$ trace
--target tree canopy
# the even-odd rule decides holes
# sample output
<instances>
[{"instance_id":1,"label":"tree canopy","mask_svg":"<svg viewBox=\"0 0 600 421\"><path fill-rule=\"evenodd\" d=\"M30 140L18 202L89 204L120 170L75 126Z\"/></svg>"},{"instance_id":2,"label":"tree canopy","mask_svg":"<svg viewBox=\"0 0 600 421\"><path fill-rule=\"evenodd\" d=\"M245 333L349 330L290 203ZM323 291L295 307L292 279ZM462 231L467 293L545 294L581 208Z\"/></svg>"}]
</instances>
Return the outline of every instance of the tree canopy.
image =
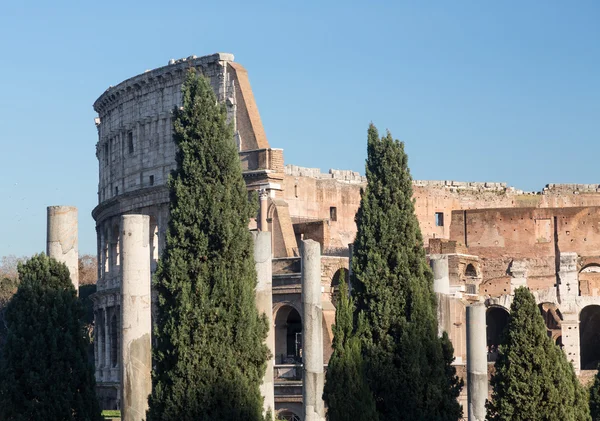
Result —
<instances>
[{"instance_id":1,"label":"tree canopy","mask_svg":"<svg viewBox=\"0 0 600 421\"><path fill-rule=\"evenodd\" d=\"M495 365L495 373L491 379L492 399L488 404L487 419L491 421L526 421L546 420L581 421L590 420L587 393L577 379L573 367L562 350L548 337L545 324L531 292L525 287L518 287L515 292L514 300L512 304L507 327L504 333Z\"/></svg>"},{"instance_id":2,"label":"tree canopy","mask_svg":"<svg viewBox=\"0 0 600 421\"><path fill-rule=\"evenodd\" d=\"M190 420L263 420L263 400L259 390L265 372L268 349L264 343L268 328L266 318L259 316L255 303L256 272L254 264L252 238L248 229L249 219L257 214L256 200L249 200L231 127L227 122L225 107L219 103L207 79L190 70L182 87L183 108L175 110L174 139L178 147L177 168L169 178L170 198L170 218L164 251L153 283L158 296L158 308L155 331L153 391L150 397L148 417L149 421Z\"/></svg>"},{"instance_id":3,"label":"tree canopy","mask_svg":"<svg viewBox=\"0 0 600 421\"><path fill-rule=\"evenodd\" d=\"M83 309L77 297L66 266L40 253L18 266L20 283L17 291L7 306L5 316L7 330L5 346L0 350L0 419L17 421L40 420L69 420L86 421L102 419L95 392L95 381L92 367L86 355L86 347L89 340L82 322Z\"/></svg>"}]
</instances>

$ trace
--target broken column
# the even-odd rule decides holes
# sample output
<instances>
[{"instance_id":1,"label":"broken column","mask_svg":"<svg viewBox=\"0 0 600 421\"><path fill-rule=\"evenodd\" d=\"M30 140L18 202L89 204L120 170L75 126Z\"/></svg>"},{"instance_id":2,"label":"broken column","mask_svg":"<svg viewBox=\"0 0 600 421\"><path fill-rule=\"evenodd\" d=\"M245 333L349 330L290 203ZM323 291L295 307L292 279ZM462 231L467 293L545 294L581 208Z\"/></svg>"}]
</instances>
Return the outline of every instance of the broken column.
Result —
<instances>
[{"instance_id":1,"label":"broken column","mask_svg":"<svg viewBox=\"0 0 600 421\"><path fill-rule=\"evenodd\" d=\"M487 350L486 343L486 306L482 303L474 303L467 307L466 319L467 325L467 383L468 405L468 421L485 421L486 413L485 403L488 396Z\"/></svg>"},{"instance_id":2,"label":"broken column","mask_svg":"<svg viewBox=\"0 0 600 421\"><path fill-rule=\"evenodd\" d=\"M149 227L149 216L141 215L123 215L121 219L122 263L121 302L121 324L122 328L121 355L122 359L121 370L121 408L123 421L140 421L146 419L147 401L148 397L151 392L151 289Z\"/></svg>"},{"instance_id":3,"label":"broken column","mask_svg":"<svg viewBox=\"0 0 600 421\"><path fill-rule=\"evenodd\" d=\"M448 255L444 254L434 254L430 256L430 265L432 269L433 273L434 280L433 287L435 293L446 294L450 294L449 268L448 261Z\"/></svg>"},{"instance_id":4,"label":"broken column","mask_svg":"<svg viewBox=\"0 0 600 421\"><path fill-rule=\"evenodd\" d=\"M446 254L434 254L429 256L430 265L432 269L434 279L433 284L434 293L436 294L437 306L438 332L438 336L442 336L444 331L450 332L451 327L450 322L450 296L449 298L450 289L448 255Z\"/></svg>"},{"instance_id":5,"label":"broken column","mask_svg":"<svg viewBox=\"0 0 600 421\"><path fill-rule=\"evenodd\" d=\"M266 339L266 343L271 353L271 357L267 362L266 372L260 389L261 393L264 398L264 407L265 415L270 409L271 413L275 413L274 396L274 375L275 339L273 321L272 280L272 257L271 232L253 232L254 246L254 258L257 275L256 298L256 304L260 315L263 313L267 316L269 330Z\"/></svg>"},{"instance_id":6,"label":"broken column","mask_svg":"<svg viewBox=\"0 0 600 421\"><path fill-rule=\"evenodd\" d=\"M302 294L303 326L302 330L303 346L303 363L304 367L303 380L303 403L305 415L305 421L325 421L324 403L322 398L324 382L323 355L322 308L321 299L321 259L320 244L312 240L304 240L302 244L301 256L302 266Z\"/></svg>"},{"instance_id":7,"label":"broken column","mask_svg":"<svg viewBox=\"0 0 600 421\"><path fill-rule=\"evenodd\" d=\"M260 216L259 227L260 231L268 231L268 220L267 222L268 216L268 196L269 198L268 190L264 189L259 190L260 212Z\"/></svg>"},{"instance_id":8,"label":"broken column","mask_svg":"<svg viewBox=\"0 0 600 421\"><path fill-rule=\"evenodd\" d=\"M48 206L47 211L47 255L65 264L68 268L70 273L71 281L77 292L79 284L78 259L78 213L76 207L68 206Z\"/></svg>"}]
</instances>

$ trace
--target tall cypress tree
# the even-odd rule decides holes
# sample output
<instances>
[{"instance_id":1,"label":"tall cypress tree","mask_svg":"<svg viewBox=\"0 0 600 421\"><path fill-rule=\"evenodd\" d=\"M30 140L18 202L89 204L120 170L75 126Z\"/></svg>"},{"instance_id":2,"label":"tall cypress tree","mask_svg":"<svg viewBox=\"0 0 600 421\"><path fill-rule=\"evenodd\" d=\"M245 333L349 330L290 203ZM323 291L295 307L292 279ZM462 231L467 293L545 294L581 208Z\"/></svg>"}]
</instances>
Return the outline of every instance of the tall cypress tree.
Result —
<instances>
[{"instance_id":1,"label":"tall cypress tree","mask_svg":"<svg viewBox=\"0 0 600 421\"><path fill-rule=\"evenodd\" d=\"M82 321L83 309L77 297L66 266L40 253L18 267L20 282L17 293L13 296L6 309L7 336L5 345L0 352L0 419L18 421L40 420L59 421L67 420L88 421L102 421L95 391L95 381L92 366L87 358L86 347L89 340Z\"/></svg>"},{"instance_id":2,"label":"tall cypress tree","mask_svg":"<svg viewBox=\"0 0 600 421\"><path fill-rule=\"evenodd\" d=\"M412 180L403 143L393 139L390 133L380 139L376 128L371 124L368 131L368 156L366 164L367 187L362 193L360 208L356 216L357 229L352 264L358 311L364 312L366 328L362 338L362 347L368 382L374 396L380 419L409 420L458 420L462 410L455 398L458 380L448 367L437 331L436 299L433 290L433 276L427 262L419 225L414 210L412 195Z\"/></svg>"},{"instance_id":3,"label":"tall cypress tree","mask_svg":"<svg viewBox=\"0 0 600 421\"><path fill-rule=\"evenodd\" d=\"M488 403L487 419L493 421L507 421L554 420L583 421L590 420L587 398L587 393L576 377L574 370L563 351L548 337L546 327L532 294L526 287L520 287L516 291L503 341L499 348L498 358L495 364L496 371L491 381L492 391L492 401Z\"/></svg>"},{"instance_id":4,"label":"tall cypress tree","mask_svg":"<svg viewBox=\"0 0 600 421\"><path fill-rule=\"evenodd\" d=\"M594 381L590 387L589 394L589 400L590 414L593 421L600 421L600 368L595 376Z\"/></svg>"},{"instance_id":5,"label":"tall cypress tree","mask_svg":"<svg viewBox=\"0 0 600 421\"><path fill-rule=\"evenodd\" d=\"M339 284L338 296L336 306L335 324L333 328L333 353L329 361L324 389L324 399L327 406L327 420L332 421L377 421L377 415L375 408L375 402L366 382L360 339L355 331L353 319L354 307L353 299L349 295L347 284L342 273ZM361 317L359 323L361 329L364 324Z\"/></svg>"},{"instance_id":6,"label":"tall cypress tree","mask_svg":"<svg viewBox=\"0 0 600 421\"><path fill-rule=\"evenodd\" d=\"M267 332L267 319L259 316L255 303L256 276L251 235L248 229L249 217L256 215L256 203L249 200L231 127L226 121L226 110L217 100L208 80L190 70L182 89L183 107L175 111L174 139L178 147L177 167L169 179L170 197L170 216L165 249L159 264L154 283L158 296L158 313L155 331L153 390L149 400L148 420L261 420L263 400L259 390L265 370L268 350L264 343Z\"/></svg>"}]
</instances>

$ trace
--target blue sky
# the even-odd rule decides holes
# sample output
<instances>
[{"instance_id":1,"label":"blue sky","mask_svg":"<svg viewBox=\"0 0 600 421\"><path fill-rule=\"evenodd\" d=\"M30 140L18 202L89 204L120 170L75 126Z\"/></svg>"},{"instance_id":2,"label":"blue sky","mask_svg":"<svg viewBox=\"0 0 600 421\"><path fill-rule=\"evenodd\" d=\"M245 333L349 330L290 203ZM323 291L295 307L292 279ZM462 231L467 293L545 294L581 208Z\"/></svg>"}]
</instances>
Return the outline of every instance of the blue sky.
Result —
<instances>
[{"instance_id":1,"label":"blue sky","mask_svg":"<svg viewBox=\"0 0 600 421\"><path fill-rule=\"evenodd\" d=\"M385 1L259 2L71 1L40 2L4 2L0 7L0 255L30 255L45 249L45 206L61 204L78 206L80 214L80 252L95 253L95 228L90 214L97 201L96 133L92 103L107 87L146 70L166 65L169 59L230 51L246 67L271 146L284 148L286 162L309 167L352 169L364 173L366 130L370 121L406 143L413 178L471 181L503 181L525 190L541 190L547 182L600 183L597 165L600 147L600 1L409 2Z\"/></svg>"}]
</instances>

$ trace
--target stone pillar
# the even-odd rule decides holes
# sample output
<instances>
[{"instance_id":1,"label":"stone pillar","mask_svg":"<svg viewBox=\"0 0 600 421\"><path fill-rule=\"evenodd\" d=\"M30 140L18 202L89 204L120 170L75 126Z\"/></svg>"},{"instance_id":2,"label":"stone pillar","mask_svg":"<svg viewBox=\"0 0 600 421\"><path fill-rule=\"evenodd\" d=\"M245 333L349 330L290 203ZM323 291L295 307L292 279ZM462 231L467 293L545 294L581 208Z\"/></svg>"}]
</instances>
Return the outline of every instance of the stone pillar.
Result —
<instances>
[{"instance_id":1,"label":"stone pillar","mask_svg":"<svg viewBox=\"0 0 600 421\"><path fill-rule=\"evenodd\" d=\"M71 280L76 291L78 292L79 283L78 262L78 213L76 207L66 206L49 206L47 209L47 255L65 264L69 269Z\"/></svg>"},{"instance_id":2,"label":"stone pillar","mask_svg":"<svg viewBox=\"0 0 600 421\"><path fill-rule=\"evenodd\" d=\"M267 220L268 214L268 196L269 198L268 190L264 189L259 190L260 208L260 216L259 227L260 231L268 231L268 224Z\"/></svg>"},{"instance_id":3,"label":"stone pillar","mask_svg":"<svg viewBox=\"0 0 600 421\"><path fill-rule=\"evenodd\" d=\"M275 341L273 315L272 286L272 257L271 232L253 232L254 246L254 258L257 275L256 300L257 308L260 314L264 313L267 317L269 329L266 340L266 344L271 352L271 357L267 362L266 372L260 389L264 399L264 406L265 414L270 410L273 415L275 411L274 398L274 373Z\"/></svg>"},{"instance_id":4,"label":"stone pillar","mask_svg":"<svg viewBox=\"0 0 600 421\"><path fill-rule=\"evenodd\" d=\"M511 294L515 295L514 294L516 289L522 286L527 286L527 261L512 260L509 270L511 274Z\"/></svg>"},{"instance_id":5,"label":"stone pillar","mask_svg":"<svg viewBox=\"0 0 600 421\"><path fill-rule=\"evenodd\" d=\"M579 374L581 369L580 352L580 340L579 321L579 317L577 313L563 313L563 321L561 322L561 326L563 349L567 357L567 360L571 362L577 374Z\"/></svg>"},{"instance_id":6,"label":"stone pillar","mask_svg":"<svg viewBox=\"0 0 600 421\"><path fill-rule=\"evenodd\" d=\"M121 401L122 421L140 421L146 419L147 400L151 390L151 290L149 230L149 216L141 215L124 215L121 220L122 258L121 305L121 323L122 329L121 352Z\"/></svg>"},{"instance_id":7,"label":"stone pillar","mask_svg":"<svg viewBox=\"0 0 600 421\"><path fill-rule=\"evenodd\" d=\"M322 308L321 299L321 261L320 244L312 240L303 240L301 254L302 264L302 293L303 327L302 331L303 347L303 362L304 366L303 381L303 401L305 416L305 421L325 421L324 403L322 398L324 382L323 355Z\"/></svg>"},{"instance_id":8,"label":"stone pillar","mask_svg":"<svg viewBox=\"0 0 600 421\"><path fill-rule=\"evenodd\" d=\"M574 252L561 252L559 257L560 261L559 278L559 297L561 304L565 301L572 301L576 299L579 294L577 263L578 255Z\"/></svg>"},{"instance_id":9,"label":"stone pillar","mask_svg":"<svg viewBox=\"0 0 600 421\"><path fill-rule=\"evenodd\" d=\"M110 359L110 349L111 344L110 339L111 339L110 330L110 314L109 307L104 307L104 342L105 347L104 348L104 380L109 382L110 378L110 366L111 368Z\"/></svg>"},{"instance_id":10,"label":"stone pillar","mask_svg":"<svg viewBox=\"0 0 600 421\"><path fill-rule=\"evenodd\" d=\"M468 421L485 421L486 413L485 403L488 396L488 383L487 360L486 337L486 306L482 303L476 303L467 307L466 319L467 323L467 367Z\"/></svg>"},{"instance_id":11,"label":"stone pillar","mask_svg":"<svg viewBox=\"0 0 600 421\"><path fill-rule=\"evenodd\" d=\"M430 256L430 265L432 269L433 273L434 280L433 287L435 293L446 294L450 294L449 268L448 261L448 254L434 254Z\"/></svg>"}]
</instances>

